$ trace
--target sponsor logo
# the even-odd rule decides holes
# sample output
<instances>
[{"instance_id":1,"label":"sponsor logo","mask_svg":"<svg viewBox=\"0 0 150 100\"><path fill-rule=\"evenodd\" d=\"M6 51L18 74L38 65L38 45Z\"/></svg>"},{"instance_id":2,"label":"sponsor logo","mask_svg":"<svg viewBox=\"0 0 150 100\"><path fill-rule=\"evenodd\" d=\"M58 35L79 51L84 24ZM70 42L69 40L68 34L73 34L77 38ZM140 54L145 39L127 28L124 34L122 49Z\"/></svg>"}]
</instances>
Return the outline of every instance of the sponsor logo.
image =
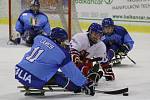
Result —
<instances>
[{"instance_id":1,"label":"sponsor logo","mask_svg":"<svg viewBox=\"0 0 150 100\"><path fill-rule=\"evenodd\" d=\"M75 3L80 4L112 4L113 0L75 0Z\"/></svg>"},{"instance_id":2,"label":"sponsor logo","mask_svg":"<svg viewBox=\"0 0 150 100\"><path fill-rule=\"evenodd\" d=\"M15 75L22 80L29 83L30 85L31 83L31 74L30 74L23 70L18 67L16 67L15 70Z\"/></svg>"}]
</instances>

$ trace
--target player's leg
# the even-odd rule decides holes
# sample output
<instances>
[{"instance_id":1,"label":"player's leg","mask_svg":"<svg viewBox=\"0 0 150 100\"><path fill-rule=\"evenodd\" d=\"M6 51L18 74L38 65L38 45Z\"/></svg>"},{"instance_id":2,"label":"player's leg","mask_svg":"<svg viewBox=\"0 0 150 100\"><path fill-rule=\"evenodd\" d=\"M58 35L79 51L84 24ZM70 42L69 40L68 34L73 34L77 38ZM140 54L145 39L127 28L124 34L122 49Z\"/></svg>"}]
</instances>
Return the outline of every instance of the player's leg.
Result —
<instances>
[{"instance_id":1,"label":"player's leg","mask_svg":"<svg viewBox=\"0 0 150 100\"><path fill-rule=\"evenodd\" d=\"M59 72L57 72L52 78L51 80L48 81L50 82L46 83L51 85L51 84L55 85L54 84L58 85L58 86L66 89L70 91L74 91L76 93L81 92L81 87L76 85L66 77L65 77L63 73Z\"/></svg>"},{"instance_id":2,"label":"player's leg","mask_svg":"<svg viewBox=\"0 0 150 100\"><path fill-rule=\"evenodd\" d=\"M113 58L117 57L116 56L116 53L118 49L118 46L114 45L113 45L107 48L107 57L109 62L111 62Z\"/></svg>"}]
</instances>

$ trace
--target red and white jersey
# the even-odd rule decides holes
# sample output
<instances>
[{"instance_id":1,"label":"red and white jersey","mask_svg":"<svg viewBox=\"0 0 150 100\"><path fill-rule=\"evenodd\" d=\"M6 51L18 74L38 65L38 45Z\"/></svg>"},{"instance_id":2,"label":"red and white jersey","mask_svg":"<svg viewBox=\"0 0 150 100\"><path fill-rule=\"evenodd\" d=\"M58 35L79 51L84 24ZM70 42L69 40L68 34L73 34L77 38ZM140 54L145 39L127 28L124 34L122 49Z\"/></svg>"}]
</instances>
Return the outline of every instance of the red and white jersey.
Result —
<instances>
[{"instance_id":1,"label":"red and white jersey","mask_svg":"<svg viewBox=\"0 0 150 100\"><path fill-rule=\"evenodd\" d=\"M91 46L90 45L89 38L88 40L87 32L83 33L78 33L73 36L70 42L70 48L73 49L77 50L79 52L83 50L84 50L89 53L87 57L85 58L91 58L95 57L94 58L100 57L102 58L102 62L101 60L100 63L103 62L107 62L106 46L105 45L101 40L97 43Z\"/></svg>"}]
</instances>

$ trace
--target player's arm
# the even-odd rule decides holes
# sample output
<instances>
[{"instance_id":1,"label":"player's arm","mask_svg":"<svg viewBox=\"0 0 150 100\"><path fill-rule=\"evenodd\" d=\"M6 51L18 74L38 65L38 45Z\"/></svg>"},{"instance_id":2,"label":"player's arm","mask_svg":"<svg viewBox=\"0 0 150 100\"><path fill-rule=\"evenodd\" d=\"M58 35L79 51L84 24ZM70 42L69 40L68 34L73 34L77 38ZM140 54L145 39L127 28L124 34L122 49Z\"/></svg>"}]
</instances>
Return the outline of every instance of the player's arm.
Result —
<instances>
[{"instance_id":1,"label":"player's arm","mask_svg":"<svg viewBox=\"0 0 150 100\"><path fill-rule=\"evenodd\" d=\"M128 47L130 51L133 47L134 42L129 34L125 34L124 39L124 45L125 43Z\"/></svg>"},{"instance_id":2,"label":"player's arm","mask_svg":"<svg viewBox=\"0 0 150 100\"><path fill-rule=\"evenodd\" d=\"M75 38L74 36L70 42L70 52L72 61L77 65L79 65L78 68L80 65L81 63L82 65L82 62L80 58L80 49L78 49L82 47L79 45L81 45L77 39L76 41L77 37L76 35Z\"/></svg>"},{"instance_id":3,"label":"player's arm","mask_svg":"<svg viewBox=\"0 0 150 100\"><path fill-rule=\"evenodd\" d=\"M93 83L93 82L87 80L86 78L82 73L76 66L74 63L74 62L71 61L71 58L69 53L66 52L68 51L64 51L64 52L66 56L66 58L62 61L61 66L61 68L60 68L65 75L67 77L76 85L81 87L85 92L85 94L90 95L94 96L93 95L95 94L95 90L94 86L95 86Z\"/></svg>"},{"instance_id":4,"label":"player's arm","mask_svg":"<svg viewBox=\"0 0 150 100\"><path fill-rule=\"evenodd\" d=\"M23 34L25 30L24 29L24 24L22 20L22 18L23 17L19 16L18 20L17 20L15 28L17 32L19 32L21 36Z\"/></svg>"},{"instance_id":5,"label":"player's arm","mask_svg":"<svg viewBox=\"0 0 150 100\"><path fill-rule=\"evenodd\" d=\"M45 15L46 19L45 26L44 24L43 30L46 34L47 32L47 35L50 35L51 31L51 27L49 23L48 17Z\"/></svg>"},{"instance_id":6,"label":"player's arm","mask_svg":"<svg viewBox=\"0 0 150 100\"><path fill-rule=\"evenodd\" d=\"M63 66L61 68L62 71L65 75L67 77L76 85L79 86L84 90L85 94L89 95L94 96L95 92L95 85L92 81L88 81L81 72L75 65L72 61L70 61Z\"/></svg>"},{"instance_id":7,"label":"player's arm","mask_svg":"<svg viewBox=\"0 0 150 100\"><path fill-rule=\"evenodd\" d=\"M70 62L69 62L62 67L61 68L62 71L65 75L66 76L74 83L78 86L81 86L85 84L87 80L85 76L84 78L84 76L81 72L71 60Z\"/></svg>"},{"instance_id":8,"label":"player's arm","mask_svg":"<svg viewBox=\"0 0 150 100\"><path fill-rule=\"evenodd\" d=\"M16 23L15 30L16 28L16 34L15 32L12 38L12 42L13 40L14 44L20 44L21 40L21 35L25 34L24 33L24 27L23 29L24 25L22 19L21 21L21 17L20 15Z\"/></svg>"},{"instance_id":9,"label":"player's arm","mask_svg":"<svg viewBox=\"0 0 150 100\"><path fill-rule=\"evenodd\" d=\"M123 54L121 55L126 55L133 47L134 42L129 34L125 29L124 31L124 35L123 42L118 51L119 52Z\"/></svg>"}]
</instances>

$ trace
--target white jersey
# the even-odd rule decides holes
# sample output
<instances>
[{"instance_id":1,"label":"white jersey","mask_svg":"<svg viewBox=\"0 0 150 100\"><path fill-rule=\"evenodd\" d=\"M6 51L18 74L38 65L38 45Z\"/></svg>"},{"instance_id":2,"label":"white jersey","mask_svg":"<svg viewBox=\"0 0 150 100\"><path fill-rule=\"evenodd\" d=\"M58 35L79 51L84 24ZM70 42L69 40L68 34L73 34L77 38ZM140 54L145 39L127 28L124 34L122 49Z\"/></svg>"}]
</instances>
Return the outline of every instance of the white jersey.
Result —
<instances>
[{"instance_id":1,"label":"white jersey","mask_svg":"<svg viewBox=\"0 0 150 100\"><path fill-rule=\"evenodd\" d=\"M83 33L78 33L73 36L70 42L70 47L74 49L75 49L80 52L80 51L84 50L90 54L86 57L89 58L93 58L93 57L95 58L99 57L103 58L101 62L100 60L100 64L102 62L107 62L106 45L105 47L105 45L101 40L97 43L91 46L90 45L89 38L88 40L87 32Z\"/></svg>"}]
</instances>

